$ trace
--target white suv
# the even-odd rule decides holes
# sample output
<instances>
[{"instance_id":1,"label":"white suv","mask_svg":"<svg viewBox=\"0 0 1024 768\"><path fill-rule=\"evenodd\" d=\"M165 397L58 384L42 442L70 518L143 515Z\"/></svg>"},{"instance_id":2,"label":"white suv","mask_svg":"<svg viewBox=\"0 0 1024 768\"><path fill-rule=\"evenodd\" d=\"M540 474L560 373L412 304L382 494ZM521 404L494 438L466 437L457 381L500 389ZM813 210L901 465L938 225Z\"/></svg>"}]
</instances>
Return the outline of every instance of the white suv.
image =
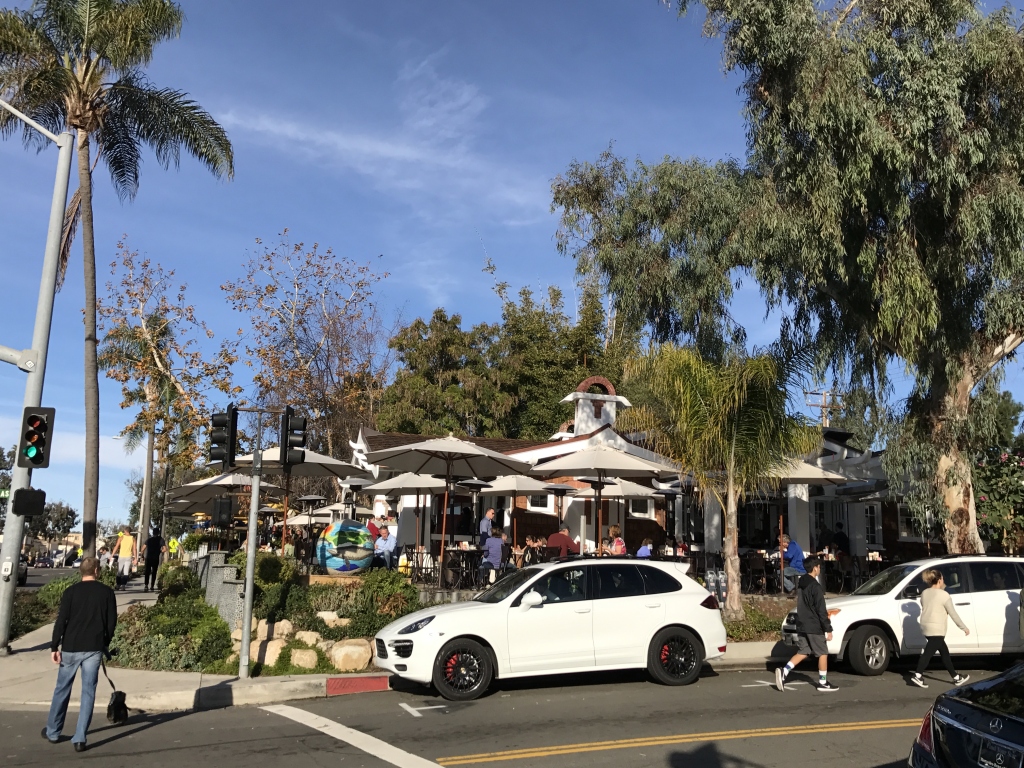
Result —
<instances>
[{"instance_id":1,"label":"white suv","mask_svg":"<svg viewBox=\"0 0 1024 768\"><path fill-rule=\"evenodd\" d=\"M1020 591L1024 582L1024 560L1014 556L950 556L916 561L890 567L864 583L849 596L826 599L833 629L833 639L828 645L829 653L847 659L856 672L866 675L879 675L887 668L893 655L910 656L921 654L926 639L920 628L920 591L926 587L920 574L928 568L935 568L942 574L956 610L971 632L967 636L951 624L946 638L951 654L982 654L1021 653L1024 648L1019 629ZM796 614L793 610L782 625L783 642L796 645Z\"/></svg>"},{"instance_id":2,"label":"white suv","mask_svg":"<svg viewBox=\"0 0 1024 768\"><path fill-rule=\"evenodd\" d=\"M726 633L715 597L685 574L687 565L620 558L568 560L528 567L508 575L471 601L432 606L403 617L381 630L375 637L375 664L401 677L433 686L449 700L471 700L485 693L493 679L645 667L657 681L671 686L695 682L704 661L726 653Z\"/></svg>"}]
</instances>

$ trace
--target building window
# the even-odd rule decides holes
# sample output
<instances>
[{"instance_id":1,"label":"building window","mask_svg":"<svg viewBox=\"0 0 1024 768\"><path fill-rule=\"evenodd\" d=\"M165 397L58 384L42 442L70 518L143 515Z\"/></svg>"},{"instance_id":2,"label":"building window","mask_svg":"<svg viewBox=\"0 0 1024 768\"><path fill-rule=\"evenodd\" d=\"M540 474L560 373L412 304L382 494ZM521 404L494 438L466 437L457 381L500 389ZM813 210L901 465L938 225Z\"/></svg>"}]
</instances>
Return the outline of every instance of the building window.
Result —
<instances>
[{"instance_id":1,"label":"building window","mask_svg":"<svg viewBox=\"0 0 1024 768\"><path fill-rule=\"evenodd\" d=\"M878 513L878 506L875 504L867 504L864 509L865 519L865 538L868 545L879 546L881 543L880 519Z\"/></svg>"},{"instance_id":2,"label":"building window","mask_svg":"<svg viewBox=\"0 0 1024 768\"><path fill-rule=\"evenodd\" d=\"M634 517L651 517L653 516L649 499L629 499L629 514Z\"/></svg>"},{"instance_id":3,"label":"building window","mask_svg":"<svg viewBox=\"0 0 1024 768\"><path fill-rule=\"evenodd\" d=\"M553 512L551 501L553 497L546 494L538 494L527 496L527 507L529 511L536 512Z\"/></svg>"},{"instance_id":4,"label":"building window","mask_svg":"<svg viewBox=\"0 0 1024 768\"><path fill-rule=\"evenodd\" d=\"M911 541L924 542L929 540L928 532L932 530L934 525L934 517L931 511L926 511L924 520L913 513L907 504L898 504L899 522L899 535L900 541Z\"/></svg>"}]
</instances>

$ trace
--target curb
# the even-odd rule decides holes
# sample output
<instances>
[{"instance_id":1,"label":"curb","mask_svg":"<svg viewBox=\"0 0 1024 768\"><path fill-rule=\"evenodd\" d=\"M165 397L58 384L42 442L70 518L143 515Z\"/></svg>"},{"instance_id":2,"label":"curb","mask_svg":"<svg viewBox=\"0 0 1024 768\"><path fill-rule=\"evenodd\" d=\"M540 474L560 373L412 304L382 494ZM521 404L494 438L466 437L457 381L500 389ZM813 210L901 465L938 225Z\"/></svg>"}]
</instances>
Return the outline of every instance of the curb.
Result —
<instances>
[{"instance_id":1,"label":"curb","mask_svg":"<svg viewBox=\"0 0 1024 768\"><path fill-rule=\"evenodd\" d=\"M148 694L128 695L127 705L131 709L160 712L216 709L242 705L261 705L290 701L385 691L390 690L390 673L370 673L362 675L342 676L312 676L308 679L270 680L249 682L238 680L187 690L162 692Z\"/></svg>"}]
</instances>

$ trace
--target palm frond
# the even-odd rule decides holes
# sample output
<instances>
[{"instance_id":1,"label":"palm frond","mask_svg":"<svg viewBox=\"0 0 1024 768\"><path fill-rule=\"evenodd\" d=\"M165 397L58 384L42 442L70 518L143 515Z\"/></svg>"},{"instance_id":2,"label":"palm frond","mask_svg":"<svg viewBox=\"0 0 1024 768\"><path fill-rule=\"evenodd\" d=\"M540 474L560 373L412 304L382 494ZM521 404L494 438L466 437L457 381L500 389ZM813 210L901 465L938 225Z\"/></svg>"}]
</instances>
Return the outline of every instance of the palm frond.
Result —
<instances>
[{"instance_id":1,"label":"palm frond","mask_svg":"<svg viewBox=\"0 0 1024 768\"><path fill-rule=\"evenodd\" d=\"M100 17L94 39L94 48L118 73L125 73L150 63L155 46L160 42L180 35L185 16L179 5L167 0L121 0Z\"/></svg>"},{"instance_id":2,"label":"palm frond","mask_svg":"<svg viewBox=\"0 0 1024 768\"><path fill-rule=\"evenodd\" d=\"M62 288L70 257L70 253L81 217L81 209L82 199L80 189L76 189L72 196L66 209L62 229L60 245L57 281L56 287L58 291Z\"/></svg>"},{"instance_id":3,"label":"palm frond","mask_svg":"<svg viewBox=\"0 0 1024 768\"><path fill-rule=\"evenodd\" d=\"M233 174L233 151L225 131L213 118L183 91L155 88L138 70L128 73L112 86L107 96L110 113L132 127L140 140L152 148L161 164L166 168L179 163L181 147L201 162L216 176L231 178Z\"/></svg>"}]
</instances>

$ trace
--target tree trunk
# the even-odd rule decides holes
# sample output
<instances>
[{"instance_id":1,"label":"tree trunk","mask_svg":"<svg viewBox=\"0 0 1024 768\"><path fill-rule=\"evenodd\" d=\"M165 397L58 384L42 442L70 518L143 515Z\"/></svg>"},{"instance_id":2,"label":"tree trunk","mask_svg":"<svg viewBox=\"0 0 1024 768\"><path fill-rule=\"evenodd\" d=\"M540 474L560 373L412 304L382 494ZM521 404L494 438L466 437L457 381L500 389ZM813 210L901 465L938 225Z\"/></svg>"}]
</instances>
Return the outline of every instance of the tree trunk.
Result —
<instances>
[{"instance_id":1,"label":"tree trunk","mask_svg":"<svg viewBox=\"0 0 1024 768\"><path fill-rule=\"evenodd\" d=\"M958 451L952 451L940 458L937 469L936 480L945 504L947 516L945 523L944 537L948 553L953 554L975 554L984 552L984 547L978 532L971 463Z\"/></svg>"},{"instance_id":2,"label":"tree trunk","mask_svg":"<svg viewBox=\"0 0 1024 768\"><path fill-rule=\"evenodd\" d=\"M729 471L727 481L725 513L724 556L725 571L727 579L727 594L723 617L724 621L741 621L745 619L745 612L742 601L740 563L738 552L738 497L731 471Z\"/></svg>"},{"instance_id":3,"label":"tree trunk","mask_svg":"<svg viewBox=\"0 0 1024 768\"><path fill-rule=\"evenodd\" d=\"M95 242L90 161L90 145L88 133L80 130L78 134L78 153L79 187L81 194L81 218L84 266L85 303L84 314L85 343L84 348L85 438L85 464L82 520L83 524L83 551L85 556L95 556L98 501L99 463L99 397L97 351L97 319Z\"/></svg>"}]
</instances>

